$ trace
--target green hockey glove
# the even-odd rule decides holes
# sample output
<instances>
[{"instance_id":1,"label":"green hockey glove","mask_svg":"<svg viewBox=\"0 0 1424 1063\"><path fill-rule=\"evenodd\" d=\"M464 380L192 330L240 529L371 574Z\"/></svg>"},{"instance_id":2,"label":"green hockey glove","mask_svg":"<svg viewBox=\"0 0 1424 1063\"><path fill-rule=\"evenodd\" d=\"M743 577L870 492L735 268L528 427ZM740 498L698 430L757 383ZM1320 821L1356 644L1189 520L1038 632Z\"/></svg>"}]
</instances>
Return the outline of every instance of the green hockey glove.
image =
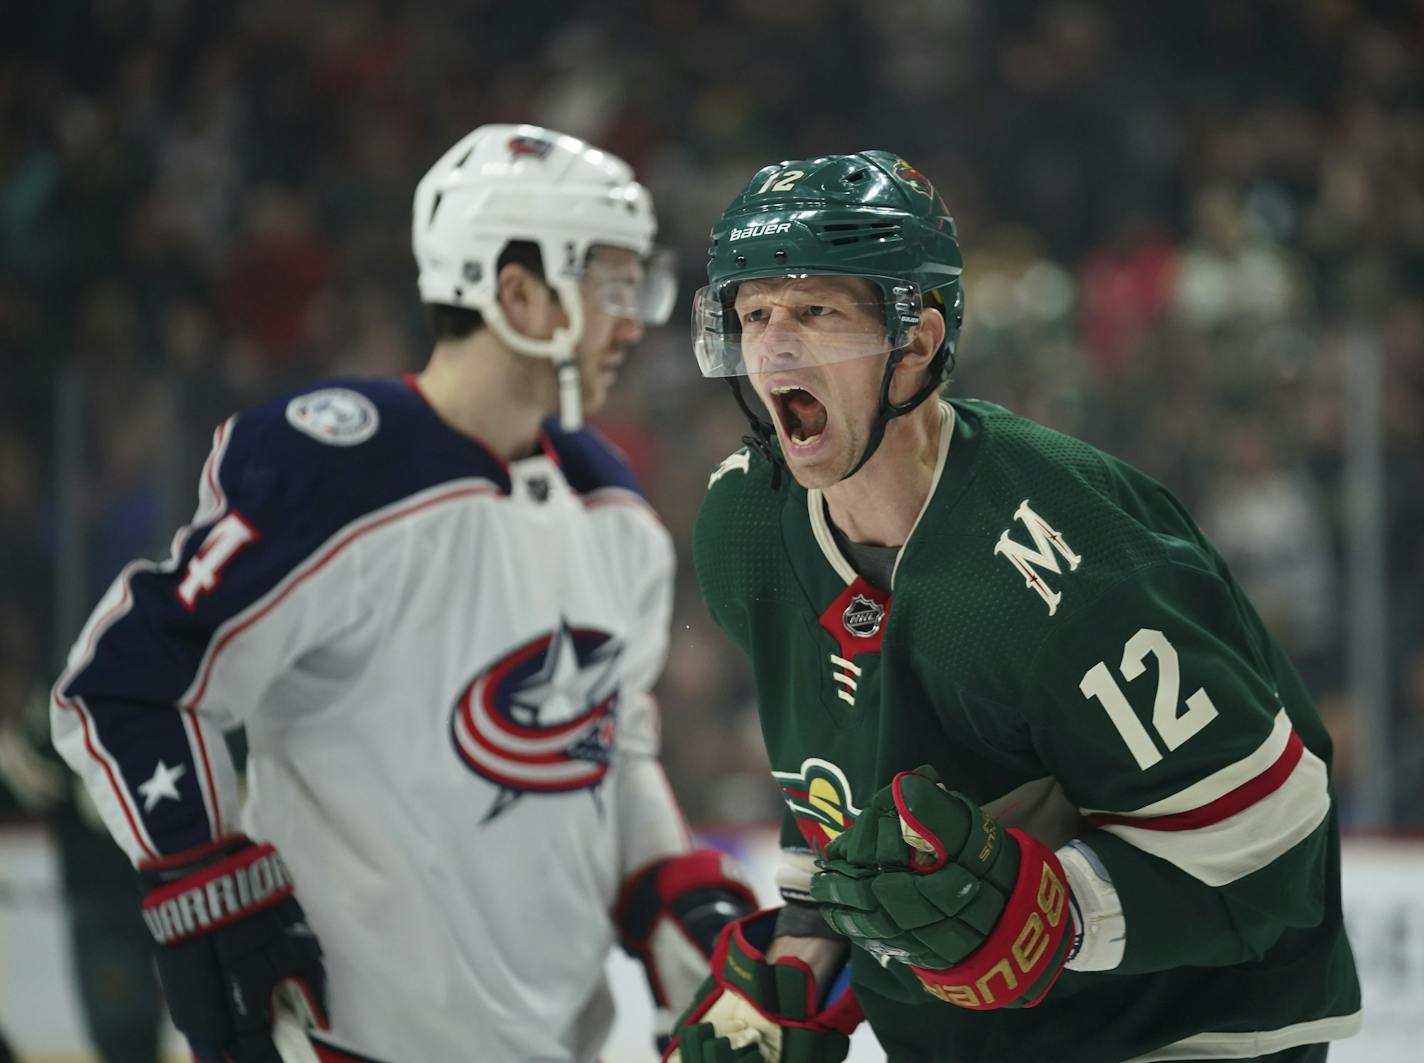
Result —
<instances>
[{"instance_id":1,"label":"green hockey glove","mask_svg":"<svg viewBox=\"0 0 1424 1063\"><path fill-rule=\"evenodd\" d=\"M901 773L874 797L857 822L828 846L810 890L830 926L881 959L909 964L927 993L952 1004L974 1010L1038 1004L1061 972L1071 941L1067 882L1057 857L1048 847L1016 829L1005 830L964 795L945 789L931 766Z\"/></svg>"},{"instance_id":2,"label":"green hockey glove","mask_svg":"<svg viewBox=\"0 0 1424 1063\"><path fill-rule=\"evenodd\" d=\"M775 931L776 909L748 915L725 926L711 957L712 975L705 981L674 1027L672 1043L663 1058L665 1063L837 1063L849 1052L849 1036L863 1016L849 984L849 964L819 1001L812 972L804 962L788 956L770 962L765 955Z\"/></svg>"},{"instance_id":3,"label":"green hockey glove","mask_svg":"<svg viewBox=\"0 0 1424 1063\"><path fill-rule=\"evenodd\" d=\"M663 1059L679 1060L685 1063L763 1063L764 1058L756 1043L737 1041L742 1047L737 1047L732 1038L718 1035L712 1023L701 1023L680 1029L676 1050Z\"/></svg>"}]
</instances>

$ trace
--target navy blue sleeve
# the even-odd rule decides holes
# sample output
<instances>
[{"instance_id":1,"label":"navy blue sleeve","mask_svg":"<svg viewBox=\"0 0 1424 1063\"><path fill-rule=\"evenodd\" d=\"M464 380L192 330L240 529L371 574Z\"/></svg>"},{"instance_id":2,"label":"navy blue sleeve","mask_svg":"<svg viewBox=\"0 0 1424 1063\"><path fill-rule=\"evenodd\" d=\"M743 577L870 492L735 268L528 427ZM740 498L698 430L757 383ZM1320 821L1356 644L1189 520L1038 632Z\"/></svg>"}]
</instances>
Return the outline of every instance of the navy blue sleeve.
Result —
<instances>
[{"instance_id":1,"label":"navy blue sleeve","mask_svg":"<svg viewBox=\"0 0 1424 1063\"><path fill-rule=\"evenodd\" d=\"M53 692L52 728L55 745L85 781L109 828L137 863L192 848L235 831L236 783L220 732L242 722L275 675L254 673L225 704L206 696L206 670L225 642L260 614L265 625L283 623L284 588L359 523L379 520L383 509L452 479L487 478L499 490L500 466L474 447L464 447L438 424L416 394L396 380L329 386L262 406L227 421L215 434L214 447L202 474L198 512L176 538L167 562L132 562L115 582L86 625Z\"/></svg>"}]
</instances>

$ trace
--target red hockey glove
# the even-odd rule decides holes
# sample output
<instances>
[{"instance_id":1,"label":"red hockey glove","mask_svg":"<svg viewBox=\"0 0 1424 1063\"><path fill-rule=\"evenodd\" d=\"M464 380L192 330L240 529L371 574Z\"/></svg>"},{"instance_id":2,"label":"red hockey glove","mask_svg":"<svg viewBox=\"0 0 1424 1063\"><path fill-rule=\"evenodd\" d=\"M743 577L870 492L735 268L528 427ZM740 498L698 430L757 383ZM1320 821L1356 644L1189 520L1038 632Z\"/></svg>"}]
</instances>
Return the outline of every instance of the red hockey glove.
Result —
<instances>
[{"instance_id":1,"label":"red hockey glove","mask_svg":"<svg viewBox=\"0 0 1424 1063\"><path fill-rule=\"evenodd\" d=\"M659 1051L666 1048L673 1017L688 1004L708 973L708 961L722 927L756 908L755 896L730 859L714 849L701 849L654 862L625 882L615 912L622 948L643 964L655 1003L656 1026L654 1036Z\"/></svg>"},{"instance_id":2,"label":"red hockey glove","mask_svg":"<svg viewBox=\"0 0 1424 1063\"><path fill-rule=\"evenodd\" d=\"M143 866L140 875L148 892L143 903L143 916L159 945L157 964L170 1014L201 1063L281 1063L272 1038L272 1024L280 1003L315 1025L326 1026L326 986L321 950L293 893L292 881L275 848L240 837L229 839L192 861Z\"/></svg>"},{"instance_id":3,"label":"red hockey glove","mask_svg":"<svg viewBox=\"0 0 1424 1063\"><path fill-rule=\"evenodd\" d=\"M813 974L804 962L787 956L771 962L765 957L775 931L777 910L767 910L739 919L722 930L712 957L712 974L700 988L691 1006L680 1016L664 1063L736 1063L744 1060L771 1063L839 1063L849 1052L849 1035L862 1019L861 1009L850 988L848 967L819 1001Z\"/></svg>"},{"instance_id":4,"label":"red hockey glove","mask_svg":"<svg viewBox=\"0 0 1424 1063\"><path fill-rule=\"evenodd\" d=\"M1071 942L1068 885L1057 856L1043 844L1015 829L1004 830L967 797L945 789L930 766L899 774L875 798L854 825L830 844L810 887L828 924L880 958L908 963L928 994L970 1010L1035 1005L1048 992L1061 971Z\"/></svg>"}]
</instances>

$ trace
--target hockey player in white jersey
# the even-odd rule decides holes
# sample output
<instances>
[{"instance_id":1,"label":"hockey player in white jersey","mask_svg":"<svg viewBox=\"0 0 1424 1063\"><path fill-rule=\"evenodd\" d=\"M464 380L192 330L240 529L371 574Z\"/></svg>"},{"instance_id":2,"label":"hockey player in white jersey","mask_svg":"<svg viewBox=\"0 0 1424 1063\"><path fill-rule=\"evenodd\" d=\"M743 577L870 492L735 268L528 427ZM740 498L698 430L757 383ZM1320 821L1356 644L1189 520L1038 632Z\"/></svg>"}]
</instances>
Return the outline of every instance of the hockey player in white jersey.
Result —
<instances>
[{"instance_id":1,"label":"hockey player in white jersey","mask_svg":"<svg viewBox=\"0 0 1424 1063\"><path fill-rule=\"evenodd\" d=\"M217 428L193 522L177 534L168 561L131 563L93 612L53 693L53 737L139 870L169 1008L201 1061L276 1061L270 1022L283 1005L308 1019L319 1059L414 1063L594 1060L612 1022L604 962L615 941L642 960L659 1007L668 1020L690 999L720 926L752 907L752 895L714 851L693 851L657 758L657 710L649 692L663 664L671 604L672 543L616 452L579 422L602 401L628 348L672 309L673 275L654 252L651 198L625 163L575 139L532 126L484 126L459 141L426 175L415 192L413 234L420 289L438 339L426 369L410 379L332 382L238 415ZM221 733L245 725L250 753L245 805Z\"/></svg>"}]
</instances>

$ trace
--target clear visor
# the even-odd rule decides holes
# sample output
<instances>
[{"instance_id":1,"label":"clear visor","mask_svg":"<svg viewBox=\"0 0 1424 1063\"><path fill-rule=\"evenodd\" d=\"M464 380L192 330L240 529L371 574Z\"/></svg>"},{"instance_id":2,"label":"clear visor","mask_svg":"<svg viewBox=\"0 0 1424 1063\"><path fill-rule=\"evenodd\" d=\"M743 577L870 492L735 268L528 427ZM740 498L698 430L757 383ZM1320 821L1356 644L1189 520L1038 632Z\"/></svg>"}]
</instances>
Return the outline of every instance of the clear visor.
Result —
<instances>
[{"instance_id":1,"label":"clear visor","mask_svg":"<svg viewBox=\"0 0 1424 1063\"><path fill-rule=\"evenodd\" d=\"M917 287L900 279L828 274L800 274L704 286L693 296L692 338L701 373L708 377L741 376L884 355L905 344L918 326L921 298Z\"/></svg>"},{"instance_id":2,"label":"clear visor","mask_svg":"<svg viewBox=\"0 0 1424 1063\"><path fill-rule=\"evenodd\" d=\"M591 305L613 316L634 319L648 325L661 325L667 321L675 303L677 287L674 252L665 248L656 248L642 260L633 260L605 269L596 261L591 263L581 279Z\"/></svg>"}]
</instances>

